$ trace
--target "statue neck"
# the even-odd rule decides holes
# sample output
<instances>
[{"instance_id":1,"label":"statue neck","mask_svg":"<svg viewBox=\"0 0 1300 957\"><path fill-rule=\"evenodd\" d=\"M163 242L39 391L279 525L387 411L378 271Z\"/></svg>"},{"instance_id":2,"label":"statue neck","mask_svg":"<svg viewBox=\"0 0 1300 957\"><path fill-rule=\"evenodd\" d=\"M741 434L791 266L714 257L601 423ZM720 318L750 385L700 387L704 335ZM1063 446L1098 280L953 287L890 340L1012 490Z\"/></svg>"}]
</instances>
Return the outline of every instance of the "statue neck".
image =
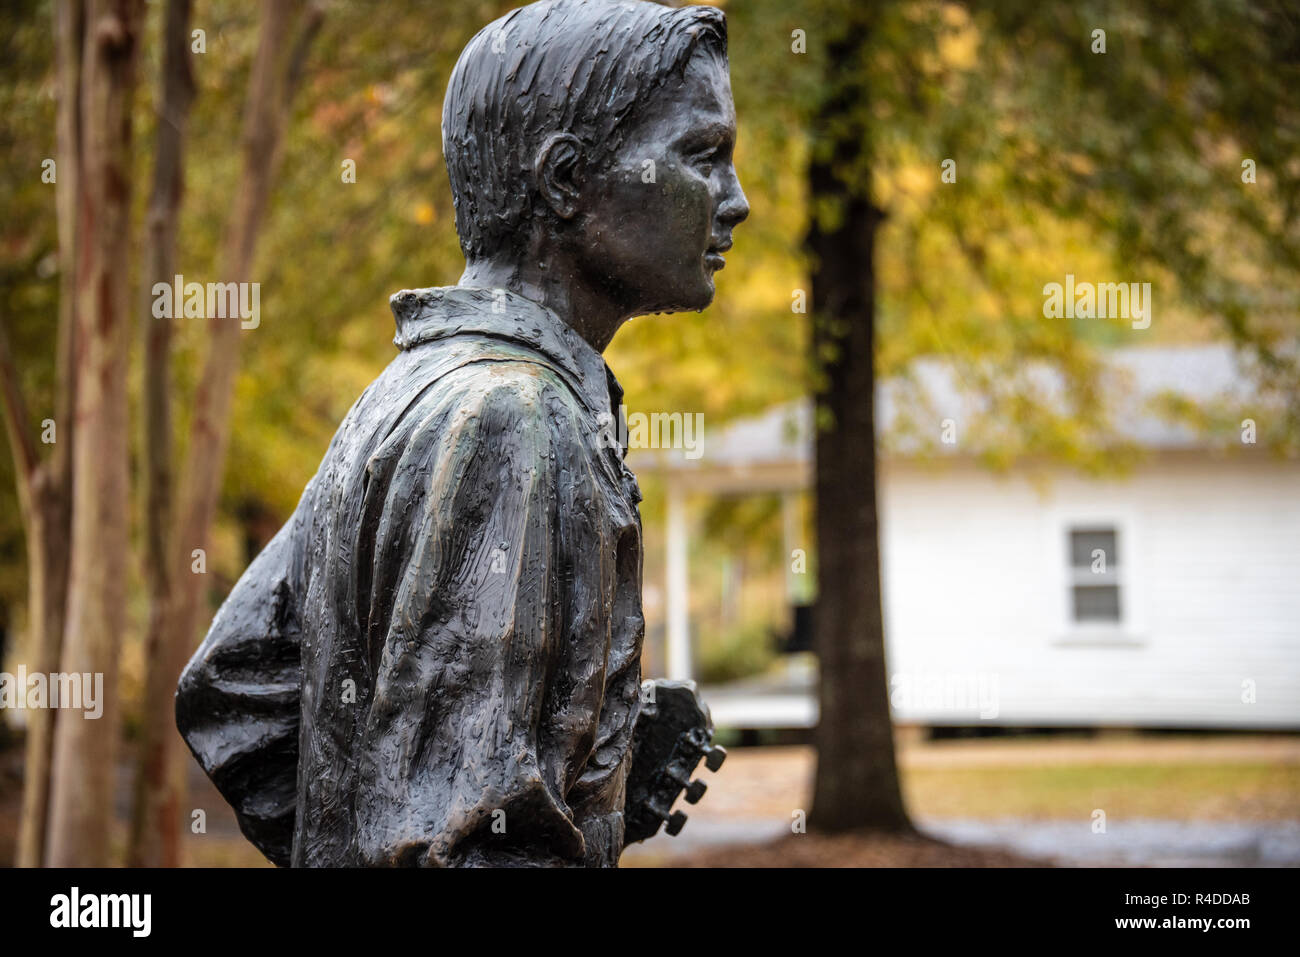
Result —
<instances>
[{"instance_id":1,"label":"statue neck","mask_svg":"<svg viewBox=\"0 0 1300 957\"><path fill-rule=\"evenodd\" d=\"M503 288L549 308L600 354L604 351L629 314L600 292L581 280L572 265L552 259L548 262L539 256L530 256L523 262L503 258L480 260L468 263L458 283L462 287Z\"/></svg>"}]
</instances>

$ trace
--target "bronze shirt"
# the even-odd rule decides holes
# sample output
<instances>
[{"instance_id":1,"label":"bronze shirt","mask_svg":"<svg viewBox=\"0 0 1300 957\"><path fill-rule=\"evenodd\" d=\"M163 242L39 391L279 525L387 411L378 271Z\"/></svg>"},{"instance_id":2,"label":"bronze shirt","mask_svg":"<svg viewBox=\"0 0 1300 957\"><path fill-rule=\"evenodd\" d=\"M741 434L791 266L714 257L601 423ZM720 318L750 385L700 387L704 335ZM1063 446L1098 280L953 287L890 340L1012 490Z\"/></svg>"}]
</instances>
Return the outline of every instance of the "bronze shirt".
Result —
<instances>
[{"instance_id":1,"label":"bronze shirt","mask_svg":"<svg viewBox=\"0 0 1300 957\"><path fill-rule=\"evenodd\" d=\"M622 393L600 355L549 310L509 291L450 287L401 292L392 299L400 353L350 410L292 518L242 576L183 675L177 698L178 725L198 760L236 810L245 834L276 863L302 865L616 864L622 848L624 790L638 705L642 638L640 493L613 433Z\"/></svg>"}]
</instances>

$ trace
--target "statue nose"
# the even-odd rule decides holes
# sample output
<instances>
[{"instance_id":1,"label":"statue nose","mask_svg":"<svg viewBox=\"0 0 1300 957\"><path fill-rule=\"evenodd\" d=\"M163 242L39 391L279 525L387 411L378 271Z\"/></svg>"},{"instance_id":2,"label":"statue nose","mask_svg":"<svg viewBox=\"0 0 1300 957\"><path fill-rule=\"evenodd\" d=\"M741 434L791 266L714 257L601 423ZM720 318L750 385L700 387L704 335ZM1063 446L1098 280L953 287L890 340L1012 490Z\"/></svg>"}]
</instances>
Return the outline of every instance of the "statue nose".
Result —
<instances>
[{"instance_id":1,"label":"statue nose","mask_svg":"<svg viewBox=\"0 0 1300 957\"><path fill-rule=\"evenodd\" d=\"M750 211L750 206L737 178L733 175L731 179L731 187L722 203L718 207L717 218L729 227L733 227L747 218Z\"/></svg>"}]
</instances>

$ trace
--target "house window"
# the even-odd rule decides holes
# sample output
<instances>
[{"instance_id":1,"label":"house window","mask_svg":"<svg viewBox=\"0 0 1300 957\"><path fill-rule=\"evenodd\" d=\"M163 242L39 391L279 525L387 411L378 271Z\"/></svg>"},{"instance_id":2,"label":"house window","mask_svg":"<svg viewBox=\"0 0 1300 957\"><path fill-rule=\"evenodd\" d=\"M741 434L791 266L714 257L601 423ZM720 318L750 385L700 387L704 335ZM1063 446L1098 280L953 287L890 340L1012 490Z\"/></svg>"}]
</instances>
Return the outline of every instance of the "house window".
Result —
<instances>
[{"instance_id":1,"label":"house window","mask_svg":"<svg viewBox=\"0 0 1300 957\"><path fill-rule=\"evenodd\" d=\"M1071 576L1071 607L1072 621L1079 624L1118 624L1122 619L1122 601L1120 575L1122 556L1118 550L1117 531L1114 526L1087 526L1071 528L1069 532L1069 556Z\"/></svg>"}]
</instances>

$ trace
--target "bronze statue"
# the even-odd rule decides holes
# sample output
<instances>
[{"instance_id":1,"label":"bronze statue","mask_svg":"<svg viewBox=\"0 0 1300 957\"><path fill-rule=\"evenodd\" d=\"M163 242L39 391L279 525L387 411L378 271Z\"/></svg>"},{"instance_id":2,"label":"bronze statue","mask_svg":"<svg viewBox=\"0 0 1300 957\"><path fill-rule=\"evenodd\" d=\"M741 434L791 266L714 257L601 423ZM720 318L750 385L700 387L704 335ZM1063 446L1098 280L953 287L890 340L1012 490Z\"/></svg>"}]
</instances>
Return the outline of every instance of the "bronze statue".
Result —
<instances>
[{"instance_id":1,"label":"bronze statue","mask_svg":"<svg viewBox=\"0 0 1300 957\"><path fill-rule=\"evenodd\" d=\"M545 0L513 11L480 31L464 49L449 81L441 130L466 268L457 286L403 291L392 297L399 353L347 414L293 516L239 580L182 677L177 695L177 724L197 759L235 809L244 834L278 865L617 865L625 843L682 826L671 804L682 788L697 801L704 786L689 777L702 756L714 770L723 756L690 686L640 682L642 640L640 492L611 427L623 393L600 355L623 322L634 315L704 308L714 296L714 276L748 207L731 162L735 128L722 11L700 6L672 9L641 0Z\"/></svg>"}]
</instances>

